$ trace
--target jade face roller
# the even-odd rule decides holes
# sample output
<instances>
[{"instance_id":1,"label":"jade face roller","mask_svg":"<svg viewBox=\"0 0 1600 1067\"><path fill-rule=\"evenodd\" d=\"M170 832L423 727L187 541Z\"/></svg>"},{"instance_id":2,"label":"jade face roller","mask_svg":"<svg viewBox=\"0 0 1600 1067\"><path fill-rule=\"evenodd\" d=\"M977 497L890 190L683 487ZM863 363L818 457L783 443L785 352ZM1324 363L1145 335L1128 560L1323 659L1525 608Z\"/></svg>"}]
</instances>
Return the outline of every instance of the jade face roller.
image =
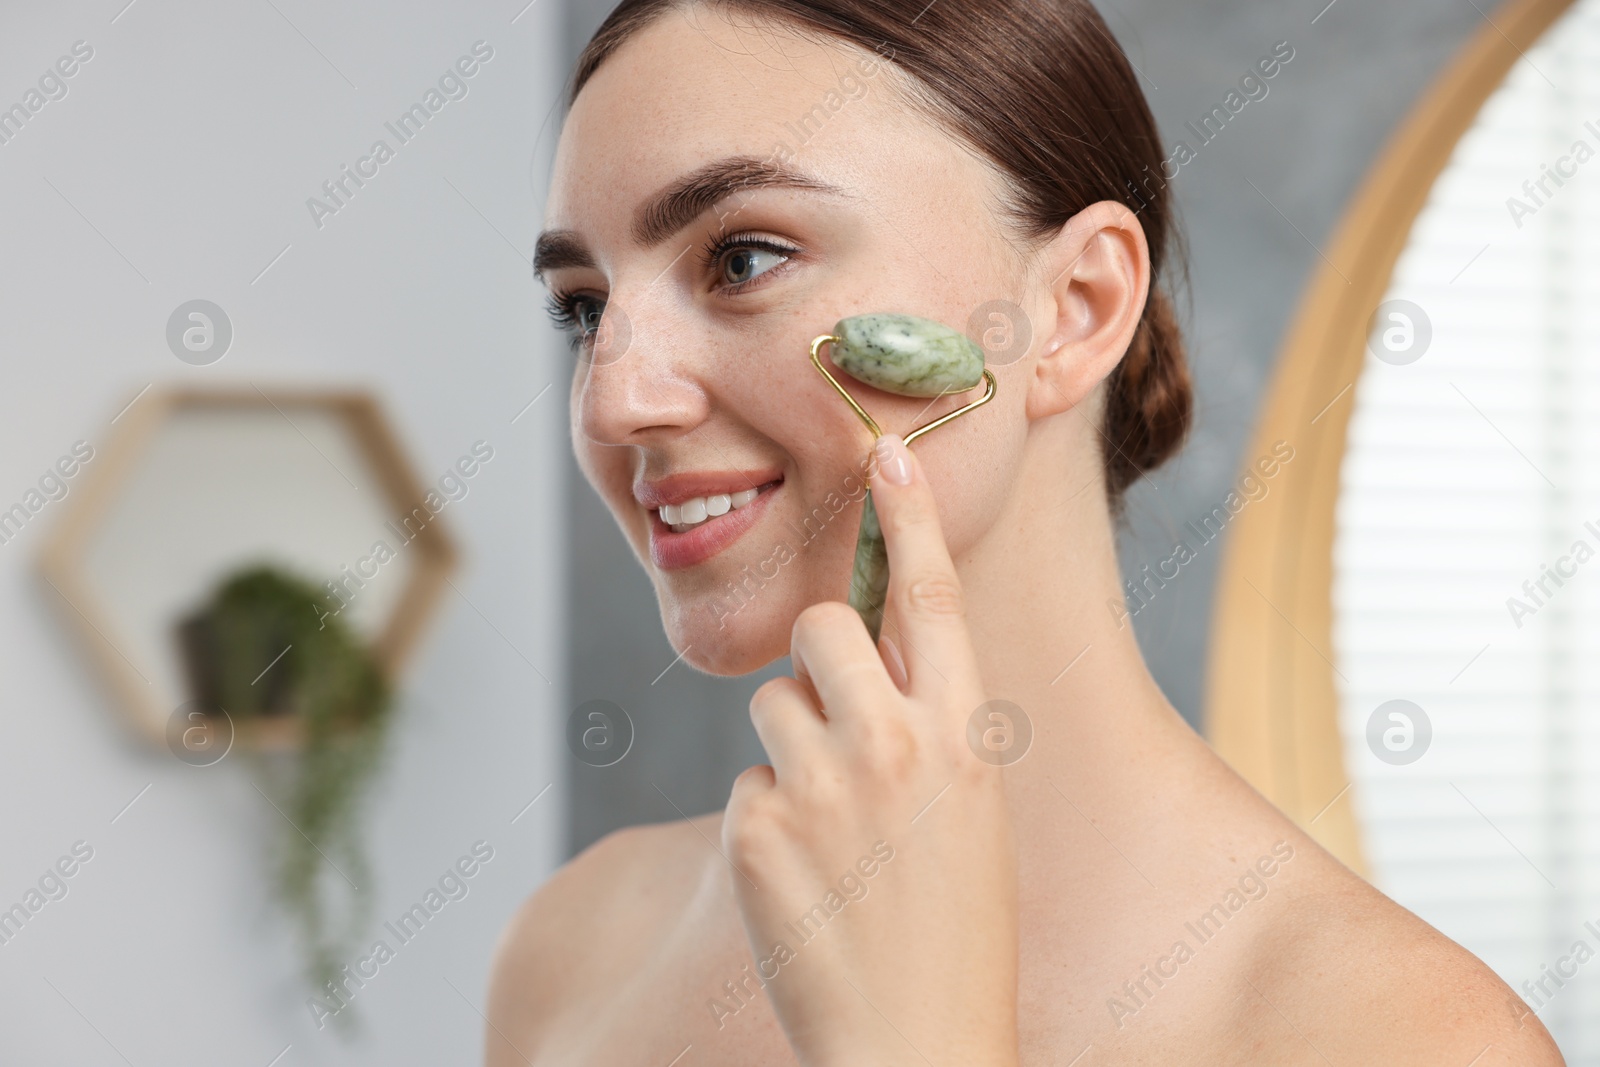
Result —
<instances>
[{"instance_id":1,"label":"jade face roller","mask_svg":"<svg viewBox=\"0 0 1600 1067\"><path fill-rule=\"evenodd\" d=\"M996 377L984 367L984 351L964 335L932 320L903 314L873 313L841 319L830 333L815 338L810 346L810 360L855 411L875 440L883 434L875 421L825 367L818 356L822 345L828 345L830 360L843 372L870 386L896 395L933 398L972 389L982 380L987 382L985 395L904 435L906 446L924 434L987 402L996 394ZM865 499L853 565L849 603L860 614L874 642L878 641L889 574L888 555L870 491Z\"/></svg>"}]
</instances>

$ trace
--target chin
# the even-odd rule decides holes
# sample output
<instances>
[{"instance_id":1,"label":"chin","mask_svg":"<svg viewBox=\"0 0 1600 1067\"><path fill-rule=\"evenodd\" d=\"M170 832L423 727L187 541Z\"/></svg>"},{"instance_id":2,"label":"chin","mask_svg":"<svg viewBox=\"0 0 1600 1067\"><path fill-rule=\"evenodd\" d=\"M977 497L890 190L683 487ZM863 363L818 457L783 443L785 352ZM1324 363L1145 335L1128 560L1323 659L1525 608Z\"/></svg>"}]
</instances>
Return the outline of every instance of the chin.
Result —
<instances>
[{"instance_id":1,"label":"chin","mask_svg":"<svg viewBox=\"0 0 1600 1067\"><path fill-rule=\"evenodd\" d=\"M639 531L635 550L652 580L665 633L686 664L706 674L722 676L748 675L790 654L794 621L808 604L846 597L854 554L860 507L844 507L844 500L801 513L780 494L761 494L777 504L738 540L694 566L663 570L651 561L648 529Z\"/></svg>"},{"instance_id":2,"label":"chin","mask_svg":"<svg viewBox=\"0 0 1600 1067\"><path fill-rule=\"evenodd\" d=\"M750 674L789 654L793 624L799 610L775 596L750 601L732 615L701 598L687 601L661 596L660 605L664 629L673 646L682 653L682 661L702 673L730 677Z\"/></svg>"}]
</instances>

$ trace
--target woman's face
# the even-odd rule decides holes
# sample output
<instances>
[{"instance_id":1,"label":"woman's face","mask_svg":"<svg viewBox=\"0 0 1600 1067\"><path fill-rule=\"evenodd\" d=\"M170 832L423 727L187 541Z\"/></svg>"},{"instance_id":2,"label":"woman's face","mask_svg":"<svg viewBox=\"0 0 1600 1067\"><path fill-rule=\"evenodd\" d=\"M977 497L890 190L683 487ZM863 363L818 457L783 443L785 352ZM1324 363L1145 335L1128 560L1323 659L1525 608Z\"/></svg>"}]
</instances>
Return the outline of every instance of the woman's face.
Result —
<instances>
[{"instance_id":1,"label":"woman's face","mask_svg":"<svg viewBox=\"0 0 1600 1067\"><path fill-rule=\"evenodd\" d=\"M1001 229L997 173L942 129L905 104L903 74L874 54L693 8L667 14L633 36L600 66L574 103L559 142L538 262L544 282L577 320L571 399L573 445L582 470L608 505L653 580L669 639L691 665L714 674L746 674L788 653L793 620L806 605L846 598L872 440L867 428L809 362L808 344L844 316L877 311L913 313L965 331L975 311L996 300L1015 302L1037 323L1024 262ZM1019 384L1025 360L994 367L1000 385L994 401L915 442L938 499L947 542L957 563L979 543L1010 492L1026 429ZM885 431L903 434L981 394L918 400L880 392L833 371ZM698 497L723 514L677 533L661 519L657 505L685 503L693 519Z\"/></svg>"}]
</instances>

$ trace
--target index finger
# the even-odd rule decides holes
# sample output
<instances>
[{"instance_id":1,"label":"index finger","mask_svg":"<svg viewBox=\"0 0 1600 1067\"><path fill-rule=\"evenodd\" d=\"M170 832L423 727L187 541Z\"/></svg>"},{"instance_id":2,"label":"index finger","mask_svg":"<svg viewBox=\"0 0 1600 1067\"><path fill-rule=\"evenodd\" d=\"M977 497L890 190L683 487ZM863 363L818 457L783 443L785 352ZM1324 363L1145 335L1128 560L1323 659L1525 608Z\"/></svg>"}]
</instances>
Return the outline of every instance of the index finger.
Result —
<instances>
[{"instance_id":1,"label":"index finger","mask_svg":"<svg viewBox=\"0 0 1600 1067\"><path fill-rule=\"evenodd\" d=\"M981 684L966 619L966 598L946 544L939 521L936 502L920 463L898 435L883 435L874 444L879 473L872 481L872 492L889 559L889 581L884 614L884 630L902 647L912 696L931 697L956 685L963 700L981 696Z\"/></svg>"}]
</instances>

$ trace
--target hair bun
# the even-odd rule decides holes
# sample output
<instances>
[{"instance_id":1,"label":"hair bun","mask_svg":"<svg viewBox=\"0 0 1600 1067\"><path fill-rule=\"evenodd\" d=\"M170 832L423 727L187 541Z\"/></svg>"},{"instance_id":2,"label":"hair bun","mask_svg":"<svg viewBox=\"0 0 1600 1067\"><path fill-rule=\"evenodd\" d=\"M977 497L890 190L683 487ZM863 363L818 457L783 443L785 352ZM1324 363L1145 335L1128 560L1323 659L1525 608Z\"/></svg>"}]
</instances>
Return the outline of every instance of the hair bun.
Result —
<instances>
[{"instance_id":1,"label":"hair bun","mask_svg":"<svg viewBox=\"0 0 1600 1067\"><path fill-rule=\"evenodd\" d=\"M1193 407L1193 385L1184 350L1182 335L1169 297L1160 287L1151 287L1141 321L1125 356L1109 378L1104 419L1104 445L1108 496L1119 508L1123 492L1144 473L1161 465L1180 449L1189 429Z\"/></svg>"}]
</instances>

